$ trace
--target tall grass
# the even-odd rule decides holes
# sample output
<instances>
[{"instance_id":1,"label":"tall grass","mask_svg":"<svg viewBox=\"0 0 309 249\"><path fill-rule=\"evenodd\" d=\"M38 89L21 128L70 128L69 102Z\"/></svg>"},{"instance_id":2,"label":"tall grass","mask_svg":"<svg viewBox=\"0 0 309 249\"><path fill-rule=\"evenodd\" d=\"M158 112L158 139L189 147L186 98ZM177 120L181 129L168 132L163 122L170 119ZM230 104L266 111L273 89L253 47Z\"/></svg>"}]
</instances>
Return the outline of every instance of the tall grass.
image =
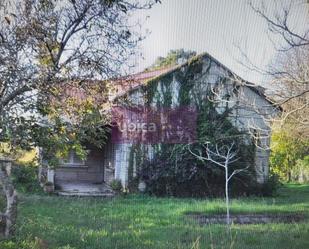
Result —
<instances>
[{"instance_id":1,"label":"tall grass","mask_svg":"<svg viewBox=\"0 0 309 249\"><path fill-rule=\"evenodd\" d=\"M106 249L110 248L135 249L157 248L162 249L206 248L213 249L253 249L258 248L277 249L304 249L309 248L309 225L308 220L295 224L285 224L281 223L249 225L232 225L231 234L227 234L226 225L200 225L194 220L189 218L185 213L200 212L204 214L225 213L225 204L223 199L207 199L201 200L193 199L159 198L137 195L131 195L112 199L92 198L81 198L29 195L20 196L19 216L16 237L9 241L0 243L0 249L56 248L79 249ZM244 198L234 199L231 204L231 213L302 213L309 214L309 185L289 185L282 188L279 192L279 196L274 198Z\"/></svg>"}]
</instances>

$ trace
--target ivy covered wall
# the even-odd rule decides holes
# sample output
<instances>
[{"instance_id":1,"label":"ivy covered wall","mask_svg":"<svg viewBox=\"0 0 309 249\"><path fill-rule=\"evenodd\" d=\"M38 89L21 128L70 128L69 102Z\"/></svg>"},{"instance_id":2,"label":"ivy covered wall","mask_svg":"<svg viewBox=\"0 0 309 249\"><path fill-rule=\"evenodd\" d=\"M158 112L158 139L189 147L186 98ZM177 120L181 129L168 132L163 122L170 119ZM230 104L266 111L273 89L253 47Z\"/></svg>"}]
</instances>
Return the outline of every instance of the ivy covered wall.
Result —
<instances>
[{"instance_id":1,"label":"ivy covered wall","mask_svg":"<svg viewBox=\"0 0 309 249\"><path fill-rule=\"evenodd\" d=\"M188 63L178 67L172 71L150 80L146 84L130 92L127 96L123 96L122 100L131 105L142 105L157 108L166 107L171 108L183 106L194 106L198 112L197 130L198 138L194 146L199 146L207 141L225 143L236 141L239 155L241 159L232 167L236 168L248 165L250 169L246 176L242 176L233 184L241 193L248 182L261 182L256 163L256 150L249 135L246 120L252 117L259 120L263 127L262 117L254 116L252 109L244 112L242 107L249 108L239 96L244 92L240 86L236 84L238 79L219 63L208 56L203 55L192 58ZM139 181L144 180L147 184L147 188L150 192L163 195L167 194L188 196L194 193L213 195L221 190L217 187L222 172L210 164L206 165L190 155L185 145L179 144L137 145L128 145L128 165L123 169L126 173L126 183L130 190L136 189ZM264 166L268 167L268 154L263 153ZM263 181L267 177L264 170ZM200 192L194 188L204 189ZM235 115L236 112L244 116ZM188 186L181 190L181 186ZM186 191L191 186L191 191Z\"/></svg>"}]
</instances>

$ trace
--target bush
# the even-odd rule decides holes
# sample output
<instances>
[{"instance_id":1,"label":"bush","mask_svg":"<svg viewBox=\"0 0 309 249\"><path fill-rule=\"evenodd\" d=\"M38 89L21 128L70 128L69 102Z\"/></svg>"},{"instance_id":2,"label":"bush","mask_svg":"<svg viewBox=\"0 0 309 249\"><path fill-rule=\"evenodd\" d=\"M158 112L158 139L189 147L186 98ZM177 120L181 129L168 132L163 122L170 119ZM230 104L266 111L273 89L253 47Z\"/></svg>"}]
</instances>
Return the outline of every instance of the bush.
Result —
<instances>
[{"instance_id":1,"label":"bush","mask_svg":"<svg viewBox=\"0 0 309 249\"><path fill-rule=\"evenodd\" d=\"M122 185L120 180L114 179L116 180L113 180L110 184L111 187L113 191L117 192L121 192L122 190Z\"/></svg>"},{"instance_id":2,"label":"bush","mask_svg":"<svg viewBox=\"0 0 309 249\"><path fill-rule=\"evenodd\" d=\"M279 180L279 177L276 175L271 175L267 181L263 184L260 191L263 196L275 196L277 193L279 187L282 186L282 185Z\"/></svg>"},{"instance_id":3,"label":"bush","mask_svg":"<svg viewBox=\"0 0 309 249\"><path fill-rule=\"evenodd\" d=\"M24 193L31 192L41 192L42 190L39 184L37 173L38 168L35 164L31 163L26 163L28 164L24 164L14 165L12 168L12 175L13 183L17 190Z\"/></svg>"},{"instance_id":4,"label":"bush","mask_svg":"<svg viewBox=\"0 0 309 249\"><path fill-rule=\"evenodd\" d=\"M290 129L283 128L285 129L275 130L272 134L272 149L270 159L270 171L275 174L279 176L280 181L285 182L306 182L309 177L309 160L308 156L309 150L309 139L305 136L300 137L295 135Z\"/></svg>"},{"instance_id":5,"label":"bush","mask_svg":"<svg viewBox=\"0 0 309 249\"><path fill-rule=\"evenodd\" d=\"M279 181L279 177L277 175L273 174L272 174L265 183L261 184L256 183L250 184L248 188L249 190L248 195L264 196L269 197L276 196L279 188L283 184Z\"/></svg>"},{"instance_id":6,"label":"bush","mask_svg":"<svg viewBox=\"0 0 309 249\"><path fill-rule=\"evenodd\" d=\"M152 161L144 161L137 171L138 178L146 183L146 193L158 196L192 197L218 197L224 196L225 186L225 182L224 171L220 168L207 161L203 162L199 160L189 152L187 148L174 146L165 145L161 152ZM240 175L236 178L231 180L231 186L230 191L232 195L246 195L248 191L246 187L252 180L252 176L249 171L247 175ZM248 163L240 160L237 165L233 165L234 170L238 167L243 167L242 163Z\"/></svg>"},{"instance_id":7,"label":"bush","mask_svg":"<svg viewBox=\"0 0 309 249\"><path fill-rule=\"evenodd\" d=\"M200 165L193 161L189 165L189 162L184 159L181 164L175 164L167 160L167 158L161 157L157 157L152 161L144 162L143 167L140 169L139 176L146 184L146 192L158 196L175 196L180 197L199 196L203 196L209 194L209 189L206 188L205 184L207 181L206 170L201 169Z\"/></svg>"}]
</instances>

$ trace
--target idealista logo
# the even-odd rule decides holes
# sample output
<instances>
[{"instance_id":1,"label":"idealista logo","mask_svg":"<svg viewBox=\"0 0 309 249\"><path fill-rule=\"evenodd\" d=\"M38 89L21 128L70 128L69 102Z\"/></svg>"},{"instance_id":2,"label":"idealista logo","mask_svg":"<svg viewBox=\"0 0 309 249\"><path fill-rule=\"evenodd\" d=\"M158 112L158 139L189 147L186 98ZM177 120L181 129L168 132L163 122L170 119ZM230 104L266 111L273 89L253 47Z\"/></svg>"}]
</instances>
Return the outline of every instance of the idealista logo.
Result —
<instances>
[{"instance_id":1,"label":"idealista logo","mask_svg":"<svg viewBox=\"0 0 309 249\"><path fill-rule=\"evenodd\" d=\"M174 108L158 108L138 106L132 107L127 107L117 106L112 109L113 126L112 133L112 140L116 143L162 143L184 143L193 142L196 138L196 127L197 113L194 108L185 106Z\"/></svg>"}]
</instances>

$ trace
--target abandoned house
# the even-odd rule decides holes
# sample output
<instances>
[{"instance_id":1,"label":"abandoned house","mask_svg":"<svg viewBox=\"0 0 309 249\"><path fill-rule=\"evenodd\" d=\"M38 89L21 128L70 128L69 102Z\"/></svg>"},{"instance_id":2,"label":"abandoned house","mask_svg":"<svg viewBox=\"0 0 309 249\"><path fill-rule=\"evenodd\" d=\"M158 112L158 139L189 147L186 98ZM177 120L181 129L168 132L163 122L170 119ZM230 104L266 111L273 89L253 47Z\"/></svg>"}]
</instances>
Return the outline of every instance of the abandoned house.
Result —
<instances>
[{"instance_id":1,"label":"abandoned house","mask_svg":"<svg viewBox=\"0 0 309 249\"><path fill-rule=\"evenodd\" d=\"M257 143L253 160L256 174L256 182L261 183L266 181L269 171L269 153L268 146L270 137L269 118L274 112L275 108L265 95L263 88L243 80L207 53L205 53L191 59L184 63L173 67L144 72L136 74L117 82L114 86L114 92L110 94L111 100L118 106L126 105L147 107L156 109L161 107L174 108L188 106L193 108L205 101L209 101L210 93L216 110L219 114L229 107L229 120L237 129L246 132L247 136L253 136ZM103 149L88 145L89 152L87 159L83 161L72 151L66 160L55 169L47 169L47 179L60 188L59 194L80 194L92 192L96 194L103 193L112 193L107 191L109 184L115 179L119 179L125 188L128 184L130 163L134 173L136 165L140 160L136 157L141 156L133 151L133 145L137 141L123 140L114 140L112 133ZM156 156L154 144L158 144L164 142L161 137L155 141L140 144L143 158L151 159ZM162 115L157 115L156 118L162 119ZM131 84L123 84L129 80Z\"/></svg>"}]
</instances>

